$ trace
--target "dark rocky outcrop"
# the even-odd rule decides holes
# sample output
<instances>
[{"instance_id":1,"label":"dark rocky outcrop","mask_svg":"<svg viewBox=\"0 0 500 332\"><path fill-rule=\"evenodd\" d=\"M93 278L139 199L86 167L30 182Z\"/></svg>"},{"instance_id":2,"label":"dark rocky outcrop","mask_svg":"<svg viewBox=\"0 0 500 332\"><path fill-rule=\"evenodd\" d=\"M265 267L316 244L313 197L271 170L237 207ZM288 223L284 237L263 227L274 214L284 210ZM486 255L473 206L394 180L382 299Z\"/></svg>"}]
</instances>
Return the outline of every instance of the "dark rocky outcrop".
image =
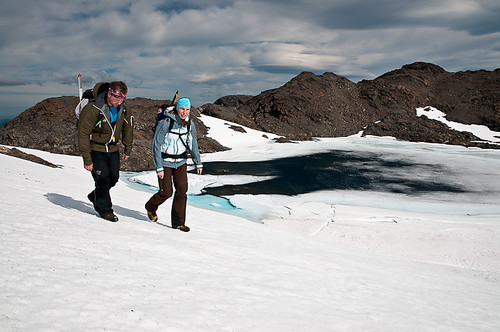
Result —
<instances>
[{"instance_id":1,"label":"dark rocky outcrop","mask_svg":"<svg viewBox=\"0 0 500 332\"><path fill-rule=\"evenodd\" d=\"M59 167L59 166L49 162L37 156L23 152L16 148L8 148L4 146L0 146L0 153L22 159L26 160L43 165L53 168L55 168Z\"/></svg>"},{"instance_id":2,"label":"dark rocky outcrop","mask_svg":"<svg viewBox=\"0 0 500 332\"><path fill-rule=\"evenodd\" d=\"M364 134L381 136L388 135L404 140L451 144L468 146L497 147L487 144L477 143L478 138L467 132L458 132L450 129L438 121L415 117L415 107L433 106L445 113L448 120L467 124L476 124L488 126L491 130L498 131L500 124L500 68L493 71L474 71L450 73L438 66L426 63L414 63L383 75L372 81L362 81L358 84L362 94L369 101L371 106L378 109L385 115L379 122L371 124L364 130Z\"/></svg>"},{"instance_id":3,"label":"dark rocky outcrop","mask_svg":"<svg viewBox=\"0 0 500 332\"><path fill-rule=\"evenodd\" d=\"M364 80L356 84L343 77L330 73L318 75L308 72L302 73L280 88L265 91L255 97L229 96L220 99L213 104L203 105L200 109L202 113L212 115L256 129L271 132L294 139L308 139L312 137L331 137L351 135L361 131L366 135L391 136L404 140L454 144L470 146L497 147L486 144L477 143L479 139L470 134L452 130L438 121L416 116L416 107L433 106L446 113L448 120L469 124L487 125L491 130L500 131L500 68L493 71L472 71L451 73L434 64L417 62L385 74L373 80Z\"/></svg>"},{"instance_id":4,"label":"dark rocky outcrop","mask_svg":"<svg viewBox=\"0 0 500 332\"><path fill-rule=\"evenodd\" d=\"M212 115L253 128L285 136L294 139L308 139L313 136L324 137L346 136L356 133L360 129L379 118L376 114L368 112L369 107L365 101L360 98L356 84L343 77L330 73L319 76L306 72L294 78L283 86L279 88L265 91L253 98L240 98L241 103L226 104L224 100L219 99L218 103L202 105L201 109L203 114ZM226 100L230 100L227 96Z\"/></svg>"}]
</instances>

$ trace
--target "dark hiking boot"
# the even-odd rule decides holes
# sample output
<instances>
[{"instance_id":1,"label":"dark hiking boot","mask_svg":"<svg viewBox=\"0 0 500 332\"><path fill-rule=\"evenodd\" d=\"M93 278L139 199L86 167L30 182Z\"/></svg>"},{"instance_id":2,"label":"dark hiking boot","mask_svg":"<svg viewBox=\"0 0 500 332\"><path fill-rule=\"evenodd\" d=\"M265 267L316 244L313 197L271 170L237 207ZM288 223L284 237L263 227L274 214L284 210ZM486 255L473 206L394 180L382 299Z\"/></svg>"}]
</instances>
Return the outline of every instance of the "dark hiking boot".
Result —
<instances>
[{"instance_id":1,"label":"dark hiking boot","mask_svg":"<svg viewBox=\"0 0 500 332\"><path fill-rule=\"evenodd\" d=\"M118 217L112 212L109 212L107 213L99 215L102 216L100 217L111 222L116 222L118 221Z\"/></svg>"},{"instance_id":2,"label":"dark hiking boot","mask_svg":"<svg viewBox=\"0 0 500 332\"><path fill-rule=\"evenodd\" d=\"M95 195L94 191L90 193L87 196L88 200L95 206Z\"/></svg>"},{"instance_id":3,"label":"dark hiking boot","mask_svg":"<svg viewBox=\"0 0 500 332\"><path fill-rule=\"evenodd\" d=\"M147 213L149 220L150 220L154 222L156 222L158 220L158 216L157 216L156 212L152 212L148 210L147 209Z\"/></svg>"},{"instance_id":4,"label":"dark hiking boot","mask_svg":"<svg viewBox=\"0 0 500 332\"><path fill-rule=\"evenodd\" d=\"M174 229L178 229L184 232L189 232L190 230L191 229L187 226L181 225L183 226L173 226Z\"/></svg>"}]
</instances>

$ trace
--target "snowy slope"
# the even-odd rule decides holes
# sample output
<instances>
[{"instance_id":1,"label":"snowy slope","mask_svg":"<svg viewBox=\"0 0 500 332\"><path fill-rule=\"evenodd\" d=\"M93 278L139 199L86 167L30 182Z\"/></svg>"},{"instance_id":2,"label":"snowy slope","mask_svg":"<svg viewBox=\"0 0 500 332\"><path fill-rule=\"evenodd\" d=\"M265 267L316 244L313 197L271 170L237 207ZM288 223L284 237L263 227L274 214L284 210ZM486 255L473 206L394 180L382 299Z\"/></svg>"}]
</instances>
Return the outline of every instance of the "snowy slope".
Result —
<instances>
[{"instance_id":1,"label":"snowy slope","mask_svg":"<svg viewBox=\"0 0 500 332\"><path fill-rule=\"evenodd\" d=\"M499 238L500 214L425 213L395 208L399 203L412 205L400 197L387 197L394 208L382 208L367 204L332 204L324 197L335 193L318 193L296 197L256 196L233 197L234 202L244 207L271 205L261 223L220 212L188 206L188 224L193 231L184 233L168 228L169 202L159 209L160 224L149 223L143 207L150 192L134 189L123 180L111 191L119 223L108 223L97 217L86 197L92 186L91 176L83 169L81 158L24 149L62 167L54 169L0 154L0 213L2 225L0 247L0 331L412 331L496 331L500 323L500 243ZM416 145L416 150L408 150L406 144L389 139L364 139L357 137L290 144L275 144L260 133L249 130L247 134L225 131L226 125L218 120L204 117L213 134L223 135L233 150L205 156L204 160L264 160L270 156L285 156L348 146L369 149L399 149L401 143L409 155L428 148L447 158L461 158L485 167L474 173L472 167L465 169L482 184L487 177L498 180L499 153L435 145ZM195 192L210 180L190 174L190 191ZM381 198L365 192L363 202L376 202ZM147 182L155 176L148 173L139 176ZM496 211L497 205L488 204L489 211Z\"/></svg>"}]
</instances>

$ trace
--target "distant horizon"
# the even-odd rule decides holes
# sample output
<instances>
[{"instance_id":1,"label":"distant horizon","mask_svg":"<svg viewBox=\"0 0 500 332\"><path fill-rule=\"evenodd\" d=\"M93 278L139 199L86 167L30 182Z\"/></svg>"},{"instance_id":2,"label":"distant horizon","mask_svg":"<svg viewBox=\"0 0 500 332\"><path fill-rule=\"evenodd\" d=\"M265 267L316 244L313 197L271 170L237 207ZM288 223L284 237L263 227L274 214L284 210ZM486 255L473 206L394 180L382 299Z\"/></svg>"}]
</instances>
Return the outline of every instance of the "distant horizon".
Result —
<instances>
[{"instance_id":1,"label":"distant horizon","mask_svg":"<svg viewBox=\"0 0 500 332\"><path fill-rule=\"evenodd\" d=\"M203 99L205 100L196 100L190 97L193 107L199 107L205 104L214 102L219 98L232 95L241 95L239 94L255 96L267 90L278 88L289 82L292 79L304 72L312 72L316 75L322 75L325 73L332 73L336 75L344 77L355 83L357 83L363 80L372 80L389 72L400 69L404 66L419 62L423 62L438 66L442 68L446 71L452 73L472 71L490 71L492 72L500 68L500 66L492 69L469 69L465 68L461 70L453 71L448 70L438 63L417 60L415 61L409 62L400 66L389 69L385 72L372 78L354 77L350 77L346 75L341 75L332 71L326 71L322 73L318 73L306 70L293 75L286 81L279 83L275 86L269 86L253 93L228 93L215 96L213 100ZM37 99L29 98L34 101L30 104L26 103L22 105L10 106L2 106L2 97L8 94L0 92L0 125L2 125L18 116L27 110L33 107L37 104L49 98L56 98L66 96L74 96L78 97L77 75L74 76L74 86L71 87L72 93L66 89L67 93L63 93L58 95L51 93L44 94L42 93L31 94L32 97L37 96L44 97L41 99ZM129 99L138 98L143 98L157 100L172 99L169 94L173 94L175 91L168 92L162 97L147 95L130 94L132 92L137 89L132 86L129 86L129 96L130 95ZM85 92L85 90L93 87L97 82L92 82L82 87ZM14 95L24 95L21 93L17 93ZM186 95L181 92L182 97Z\"/></svg>"}]
</instances>

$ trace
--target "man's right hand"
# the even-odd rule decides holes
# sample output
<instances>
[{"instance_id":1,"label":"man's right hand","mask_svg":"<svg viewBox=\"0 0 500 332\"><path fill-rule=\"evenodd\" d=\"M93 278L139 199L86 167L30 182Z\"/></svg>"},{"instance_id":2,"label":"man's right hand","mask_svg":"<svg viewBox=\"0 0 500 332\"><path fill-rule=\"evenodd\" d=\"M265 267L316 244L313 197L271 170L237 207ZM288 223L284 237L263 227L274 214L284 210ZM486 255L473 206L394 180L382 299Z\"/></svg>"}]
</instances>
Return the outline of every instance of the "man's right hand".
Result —
<instances>
[{"instance_id":1,"label":"man's right hand","mask_svg":"<svg viewBox=\"0 0 500 332\"><path fill-rule=\"evenodd\" d=\"M91 165L84 165L84 168L88 171L92 171L93 169L93 164L89 164Z\"/></svg>"}]
</instances>

